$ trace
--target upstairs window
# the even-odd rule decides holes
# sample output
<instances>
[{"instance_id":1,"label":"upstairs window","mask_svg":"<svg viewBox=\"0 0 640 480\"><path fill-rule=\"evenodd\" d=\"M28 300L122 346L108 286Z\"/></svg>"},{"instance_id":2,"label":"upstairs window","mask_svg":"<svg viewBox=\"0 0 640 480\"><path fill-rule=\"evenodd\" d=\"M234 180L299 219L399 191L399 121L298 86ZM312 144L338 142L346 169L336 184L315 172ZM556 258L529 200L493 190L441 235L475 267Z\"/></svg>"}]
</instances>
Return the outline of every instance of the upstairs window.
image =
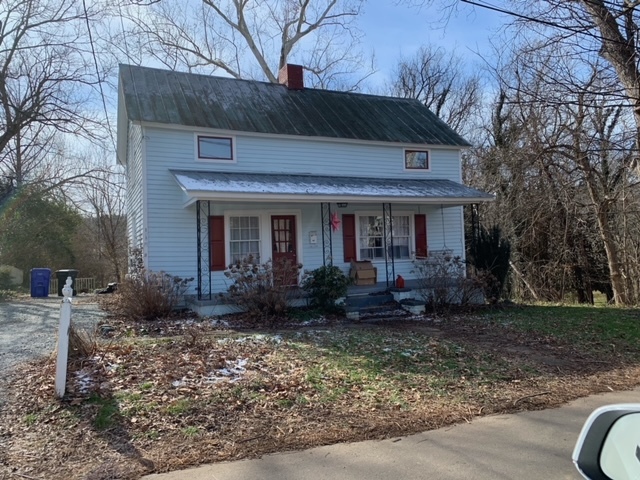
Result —
<instances>
[{"instance_id":1,"label":"upstairs window","mask_svg":"<svg viewBox=\"0 0 640 480\"><path fill-rule=\"evenodd\" d=\"M425 150L405 150L405 169L410 170L430 170L430 164L429 151Z\"/></svg>"},{"instance_id":2,"label":"upstairs window","mask_svg":"<svg viewBox=\"0 0 640 480\"><path fill-rule=\"evenodd\" d=\"M225 160L230 161L234 160L233 155L233 151L232 138L225 137L197 136L198 150L198 159L217 160Z\"/></svg>"}]
</instances>

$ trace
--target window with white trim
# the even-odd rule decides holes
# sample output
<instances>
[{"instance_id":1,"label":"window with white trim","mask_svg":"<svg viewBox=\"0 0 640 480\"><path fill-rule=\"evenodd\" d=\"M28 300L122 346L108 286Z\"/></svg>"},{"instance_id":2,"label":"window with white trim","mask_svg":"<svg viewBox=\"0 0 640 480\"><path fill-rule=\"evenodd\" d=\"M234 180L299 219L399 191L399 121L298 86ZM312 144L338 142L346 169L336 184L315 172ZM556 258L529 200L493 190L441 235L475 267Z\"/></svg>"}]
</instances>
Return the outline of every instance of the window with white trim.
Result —
<instances>
[{"instance_id":1,"label":"window with white trim","mask_svg":"<svg viewBox=\"0 0 640 480\"><path fill-rule=\"evenodd\" d=\"M413 150L405 149L404 153L405 157L405 169L410 170L430 170L430 158L428 150Z\"/></svg>"},{"instance_id":2,"label":"window with white trim","mask_svg":"<svg viewBox=\"0 0 640 480\"><path fill-rule=\"evenodd\" d=\"M384 236L383 217L374 215L361 215L359 218L359 256L360 260L380 260L385 258L384 245ZM399 215L392 218L393 253L395 259L410 259L410 248L411 240L410 217L407 215Z\"/></svg>"},{"instance_id":3,"label":"window with white trim","mask_svg":"<svg viewBox=\"0 0 640 480\"><path fill-rule=\"evenodd\" d=\"M236 263L241 262L251 256L254 263L260 263L260 216L229 216L229 241L230 263Z\"/></svg>"},{"instance_id":4,"label":"window with white trim","mask_svg":"<svg viewBox=\"0 0 640 480\"><path fill-rule=\"evenodd\" d=\"M226 160L230 161L234 160L233 155L233 142L232 138L224 137L202 136L198 135L197 138L198 159L215 160Z\"/></svg>"}]
</instances>

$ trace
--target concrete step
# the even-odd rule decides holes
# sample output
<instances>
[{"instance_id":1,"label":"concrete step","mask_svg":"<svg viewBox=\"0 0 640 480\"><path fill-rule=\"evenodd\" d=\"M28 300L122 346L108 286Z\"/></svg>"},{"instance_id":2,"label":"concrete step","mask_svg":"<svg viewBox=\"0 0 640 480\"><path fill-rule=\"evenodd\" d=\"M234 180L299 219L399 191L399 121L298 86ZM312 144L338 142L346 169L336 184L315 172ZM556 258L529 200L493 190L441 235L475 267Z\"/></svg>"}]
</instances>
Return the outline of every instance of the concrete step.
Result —
<instances>
[{"instance_id":1,"label":"concrete step","mask_svg":"<svg viewBox=\"0 0 640 480\"><path fill-rule=\"evenodd\" d=\"M386 320L392 318L399 318L411 315L402 308L399 304L392 299L383 304L378 304L359 306L345 306L345 312L347 317L355 321L367 321Z\"/></svg>"},{"instance_id":2,"label":"concrete step","mask_svg":"<svg viewBox=\"0 0 640 480\"><path fill-rule=\"evenodd\" d=\"M373 307L383 305L394 301L393 295L384 293L386 294L376 294L354 295L347 296L345 303L345 308L347 309L351 307L356 308L362 308Z\"/></svg>"}]
</instances>

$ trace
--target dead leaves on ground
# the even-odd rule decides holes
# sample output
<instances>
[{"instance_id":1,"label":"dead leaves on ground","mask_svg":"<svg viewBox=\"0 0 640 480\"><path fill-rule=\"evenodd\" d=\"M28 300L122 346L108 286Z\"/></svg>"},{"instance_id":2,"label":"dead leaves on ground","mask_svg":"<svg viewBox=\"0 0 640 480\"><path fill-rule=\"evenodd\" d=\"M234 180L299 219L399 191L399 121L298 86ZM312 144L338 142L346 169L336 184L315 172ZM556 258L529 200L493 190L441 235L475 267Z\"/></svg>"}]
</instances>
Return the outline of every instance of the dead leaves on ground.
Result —
<instances>
[{"instance_id":1,"label":"dead leaves on ground","mask_svg":"<svg viewBox=\"0 0 640 480\"><path fill-rule=\"evenodd\" d=\"M185 335L114 342L103 346L92 359L74 362L69 369L67 397L60 403L53 398L54 361L49 360L26 365L12 384L12 397L0 417L0 474L15 472L34 478L60 479L81 478L135 478L152 471L166 471L209 462L258 456L267 453L334 443L402 435L464 421L490 413L542 408L595 392L635 386L640 368L634 365L575 363L572 352L565 345L537 340L533 343L492 332L477 333L477 324L463 318L449 325L439 325L439 332L416 323L363 327L321 327L270 334L207 335L207 331L193 326Z\"/></svg>"}]
</instances>

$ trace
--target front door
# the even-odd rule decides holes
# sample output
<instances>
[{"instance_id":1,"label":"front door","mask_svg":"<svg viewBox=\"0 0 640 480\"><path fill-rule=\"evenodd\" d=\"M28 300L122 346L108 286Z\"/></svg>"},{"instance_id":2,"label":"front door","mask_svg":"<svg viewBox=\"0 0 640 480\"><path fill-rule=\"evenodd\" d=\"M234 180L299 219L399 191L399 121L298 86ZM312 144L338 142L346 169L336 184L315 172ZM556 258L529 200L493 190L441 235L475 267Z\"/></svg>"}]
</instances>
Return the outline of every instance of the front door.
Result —
<instances>
[{"instance_id":1,"label":"front door","mask_svg":"<svg viewBox=\"0 0 640 480\"><path fill-rule=\"evenodd\" d=\"M279 215L271 217L274 284L281 286L290 286L297 285L298 282L296 225L295 216L291 215Z\"/></svg>"}]
</instances>

